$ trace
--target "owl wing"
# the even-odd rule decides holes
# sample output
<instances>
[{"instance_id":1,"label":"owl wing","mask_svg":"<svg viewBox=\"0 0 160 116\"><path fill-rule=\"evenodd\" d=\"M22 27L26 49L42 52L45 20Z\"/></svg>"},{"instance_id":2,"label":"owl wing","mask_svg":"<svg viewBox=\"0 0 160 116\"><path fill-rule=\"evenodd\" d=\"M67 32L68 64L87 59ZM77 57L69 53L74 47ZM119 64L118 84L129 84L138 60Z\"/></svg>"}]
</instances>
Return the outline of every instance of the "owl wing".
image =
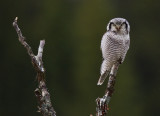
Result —
<instances>
[{"instance_id":1,"label":"owl wing","mask_svg":"<svg viewBox=\"0 0 160 116\"><path fill-rule=\"evenodd\" d=\"M108 75L114 63L115 59L113 52L114 54L114 40L113 38L109 36L108 32L104 34L101 41L101 48L102 52L103 60L101 67L101 75L97 84L98 85L102 85L104 81Z\"/></svg>"},{"instance_id":2,"label":"owl wing","mask_svg":"<svg viewBox=\"0 0 160 116\"><path fill-rule=\"evenodd\" d=\"M110 50L112 46L113 42L112 37L109 36L109 32L106 32L103 36L101 42L101 47L102 55L103 59L108 59L110 54Z\"/></svg>"},{"instance_id":3,"label":"owl wing","mask_svg":"<svg viewBox=\"0 0 160 116\"><path fill-rule=\"evenodd\" d=\"M106 32L103 36L101 42L101 46L102 56L104 60L108 60L108 64L109 63L113 62L117 60L116 55L118 51L119 53L118 49L119 50L120 43L117 39L117 38L114 34L110 32Z\"/></svg>"},{"instance_id":4,"label":"owl wing","mask_svg":"<svg viewBox=\"0 0 160 116\"><path fill-rule=\"evenodd\" d=\"M125 50L122 58L122 62L123 62L125 58L130 45L130 39L126 39L128 40L125 40Z\"/></svg>"},{"instance_id":5,"label":"owl wing","mask_svg":"<svg viewBox=\"0 0 160 116\"><path fill-rule=\"evenodd\" d=\"M130 44L130 39L127 39L125 43L126 47L126 53L128 51Z\"/></svg>"}]
</instances>

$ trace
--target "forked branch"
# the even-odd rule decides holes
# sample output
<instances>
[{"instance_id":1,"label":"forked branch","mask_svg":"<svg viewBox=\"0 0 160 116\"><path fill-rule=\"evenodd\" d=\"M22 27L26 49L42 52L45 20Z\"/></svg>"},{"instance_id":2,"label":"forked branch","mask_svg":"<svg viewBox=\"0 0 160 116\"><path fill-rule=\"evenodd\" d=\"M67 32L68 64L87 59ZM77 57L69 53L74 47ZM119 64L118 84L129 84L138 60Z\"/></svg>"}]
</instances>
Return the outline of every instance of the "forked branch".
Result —
<instances>
[{"instance_id":1,"label":"forked branch","mask_svg":"<svg viewBox=\"0 0 160 116\"><path fill-rule=\"evenodd\" d=\"M45 40L41 40L40 43L38 51L38 54L35 56L31 48L27 43L24 38L20 29L18 26L17 22L18 18L16 17L13 23L13 27L14 27L18 35L19 40L21 44L25 47L28 52L29 57L30 55L31 61L32 63L35 70L36 70L37 74L38 87L35 90L35 95L37 98L39 106L38 107L39 110L37 111L39 112L44 116L56 116L56 113L53 107L52 106L52 105L49 92L48 92L45 82L45 69L43 65L42 57L43 53L43 49L45 44Z\"/></svg>"}]
</instances>

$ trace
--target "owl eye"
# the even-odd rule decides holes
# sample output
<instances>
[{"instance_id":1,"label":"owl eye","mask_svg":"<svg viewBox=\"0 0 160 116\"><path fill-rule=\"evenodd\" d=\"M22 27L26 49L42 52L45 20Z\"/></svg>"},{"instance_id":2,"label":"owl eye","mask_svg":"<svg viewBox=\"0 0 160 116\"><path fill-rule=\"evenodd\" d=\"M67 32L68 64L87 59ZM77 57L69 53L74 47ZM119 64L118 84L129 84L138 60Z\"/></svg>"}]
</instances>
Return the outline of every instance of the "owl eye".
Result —
<instances>
[{"instance_id":1,"label":"owl eye","mask_svg":"<svg viewBox=\"0 0 160 116\"><path fill-rule=\"evenodd\" d=\"M124 22L120 25L125 25L126 29L128 28L128 25L126 21Z\"/></svg>"},{"instance_id":2,"label":"owl eye","mask_svg":"<svg viewBox=\"0 0 160 116\"><path fill-rule=\"evenodd\" d=\"M109 26L109 30L110 30L112 25L116 25L112 22L110 22Z\"/></svg>"}]
</instances>

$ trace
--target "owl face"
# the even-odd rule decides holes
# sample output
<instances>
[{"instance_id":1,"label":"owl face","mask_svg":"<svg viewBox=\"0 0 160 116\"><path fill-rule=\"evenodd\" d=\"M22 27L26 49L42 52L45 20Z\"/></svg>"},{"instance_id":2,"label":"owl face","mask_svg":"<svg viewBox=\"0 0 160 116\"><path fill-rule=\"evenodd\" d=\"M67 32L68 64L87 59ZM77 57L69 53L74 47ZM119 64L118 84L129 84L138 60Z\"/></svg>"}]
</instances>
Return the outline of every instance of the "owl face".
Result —
<instances>
[{"instance_id":1,"label":"owl face","mask_svg":"<svg viewBox=\"0 0 160 116\"><path fill-rule=\"evenodd\" d=\"M115 18L111 20L110 20L109 24L107 26L107 31L111 31L117 33L128 34L130 30L130 28L129 24L127 20L123 18Z\"/></svg>"}]
</instances>

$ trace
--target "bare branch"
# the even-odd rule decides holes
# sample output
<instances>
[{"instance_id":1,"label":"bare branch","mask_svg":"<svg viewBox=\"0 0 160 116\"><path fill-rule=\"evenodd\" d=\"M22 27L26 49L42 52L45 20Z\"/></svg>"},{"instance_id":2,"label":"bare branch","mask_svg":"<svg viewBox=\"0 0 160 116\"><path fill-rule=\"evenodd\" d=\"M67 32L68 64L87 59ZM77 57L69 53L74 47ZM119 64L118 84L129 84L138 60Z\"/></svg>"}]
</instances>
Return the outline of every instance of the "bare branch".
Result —
<instances>
[{"instance_id":1,"label":"bare branch","mask_svg":"<svg viewBox=\"0 0 160 116\"><path fill-rule=\"evenodd\" d=\"M45 44L45 40L41 40L40 43L37 56L42 59L43 52L43 48Z\"/></svg>"},{"instance_id":2,"label":"bare branch","mask_svg":"<svg viewBox=\"0 0 160 116\"><path fill-rule=\"evenodd\" d=\"M22 33L17 24L18 17L16 17L13 23L13 27L14 27L18 35L19 39L19 40L23 46L27 49L28 53L32 58L34 55L32 51L30 46L25 42L25 37L23 37Z\"/></svg>"},{"instance_id":3,"label":"bare branch","mask_svg":"<svg viewBox=\"0 0 160 116\"><path fill-rule=\"evenodd\" d=\"M96 116L106 116L109 109L108 106L109 103L111 98L114 91L114 87L116 78L117 71L120 63L119 62L113 66L111 70L108 82L107 88L104 96L102 97L104 98L97 98L96 100L97 104L96 111Z\"/></svg>"},{"instance_id":4,"label":"bare branch","mask_svg":"<svg viewBox=\"0 0 160 116\"><path fill-rule=\"evenodd\" d=\"M35 69L37 73L38 86L39 87L35 89L35 95L37 98L39 104L38 108L40 113L44 116L56 116L56 113L52 106L51 100L50 99L50 95L47 89L45 82L45 70L43 64L42 58L44 45L45 45L45 40L41 40L40 43L37 56L34 55L32 50L30 46L29 46L25 40L25 38L24 38L20 29L18 26L17 22L18 18L19 17L16 17L13 23L13 27L14 27L18 35L20 43L25 47L28 52L28 53L31 58L31 59L33 66Z\"/></svg>"}]
</instances>

